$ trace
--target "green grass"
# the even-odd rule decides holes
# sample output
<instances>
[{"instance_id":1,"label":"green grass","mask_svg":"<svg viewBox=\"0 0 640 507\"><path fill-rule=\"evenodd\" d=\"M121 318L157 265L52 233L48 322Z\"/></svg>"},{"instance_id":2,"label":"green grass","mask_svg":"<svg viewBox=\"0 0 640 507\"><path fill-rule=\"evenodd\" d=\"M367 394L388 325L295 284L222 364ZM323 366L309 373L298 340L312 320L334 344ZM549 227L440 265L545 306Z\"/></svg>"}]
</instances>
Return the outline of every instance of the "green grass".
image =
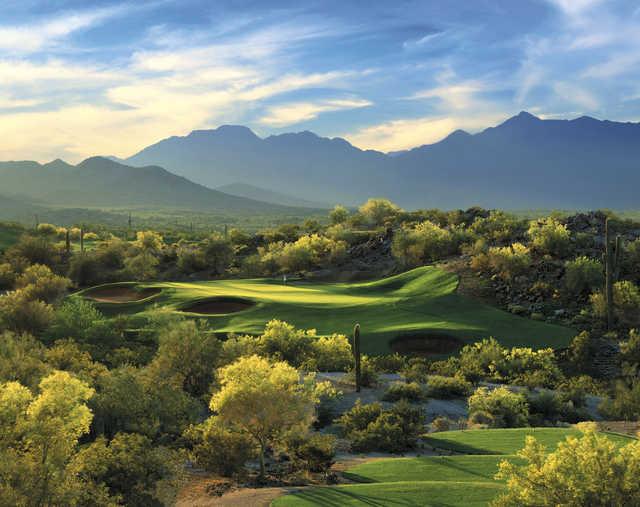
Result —
<instances>
[{"instance_id":1,"label":"green grass","mask_svg":"<svg viewBox=\"0 0 640 507\"><path fill-rule=\"evenodd\" d=\"M435 448L449 450L459 453L470 454L501 455L512 455L524 447L526 436L531 435L547 447L549 451L554 450L559 442L563 441L568 436L580 436L579 430L571 428L518 428L516 429L470 430L441 432L427 435L424 439L426 444ZM621 445L628 443L631 439L627 436L610 433L606 433L610 438Z\"/></svg>"},{"instance_id":2,"label":"green grass","mask_svg":"<svg viewBox=\"0 0 640 507\"><path fill-rule=\"evenodd\" d=\"M575 333L572 329L519 317L456 294L458 280L455 274L430 266L416 269L386 279L363 283L324 283L290 282L285 285L278 279L227 280L194 282L175 282L139 284L140 287L159 287L163 292L151 302L178 311L197 301L213 297L235 297L249 299L257 304L253 307L234 314L207 316L215 331L257 334L261 332L268 321L275 318L284 320L301 328L316 328L319 334L351 333L354 323L359 322L362 327L364 352L374 354L389 352L389 341L399 335L420 332L446 333L469 343L492 335L507 346L557 347L566 346ZM131 304L102 304L98 306L106 313L143 313L151 307L150 302Z\"/></svg>"},{"instance_id":3,"label":"green grass","mask_svg":"<svg viewBox=\"0 0 640 507\"><path fill-rule=\"evenodd\" d=\"M298 493L286 495L277 499L271 504L275 507L324 507L373 506L377 507L402 506L445 507L453 506L480 507L486 506L502 489L502 485L485 482L437 482L433 481L428 483L422 482L400 482L373 484L344 485L332 487L320 487L303 490Z\"/></svg>"},{"instance_id":4,"label":"green grass","mask_svg":"<svg viewBox=\"0 0 640 507\"><path fill-rule=\"evenodd\" d=\"M551 451L568 436L576 436L580 434L579 430L566 428L520 428L512 429L452 431L429 435L431 445L437 440L438 447L465 453L460 455L385 459L357 465L343 474L359 484L309 488L275 499L273 507L348 506L415 506L419 505L436 506L485 506L500 493L504 485L493 479L499 464L504 459L520 464L524 461L515 455L523 446L527 435L533 435ZM631 437L608 433L607 436L621 446L633 441Z\"/></svg>"}]
</instances>

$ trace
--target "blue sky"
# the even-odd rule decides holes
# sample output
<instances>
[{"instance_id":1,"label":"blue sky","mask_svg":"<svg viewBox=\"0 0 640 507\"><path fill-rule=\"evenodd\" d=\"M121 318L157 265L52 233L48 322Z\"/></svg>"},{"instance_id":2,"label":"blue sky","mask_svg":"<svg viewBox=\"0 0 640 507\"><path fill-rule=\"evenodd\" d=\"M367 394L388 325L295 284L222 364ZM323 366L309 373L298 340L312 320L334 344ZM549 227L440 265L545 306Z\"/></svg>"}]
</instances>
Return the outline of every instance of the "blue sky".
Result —
<instances>
[{"instance_id":1,"label":"blue sky","mask_svg":"<svg viewBox=\"0 0 640 507\"><path fill-rule=\"evenodd\" d=\"M58 157L74 162L95 154L129 155L162 138L226 124L245 124L261 135L289 131L311 130L321 135L344 137L358 147L391 151L437 141L458 127L477 132L525 109L542 117L572 118L584 114L620 121L636 121L640 115L640 2L592 0L297 1L145 0L132 1L28 0L2 0L0 22L0 159L33 159L44 161Z\"/></svg>"}]
</instances>

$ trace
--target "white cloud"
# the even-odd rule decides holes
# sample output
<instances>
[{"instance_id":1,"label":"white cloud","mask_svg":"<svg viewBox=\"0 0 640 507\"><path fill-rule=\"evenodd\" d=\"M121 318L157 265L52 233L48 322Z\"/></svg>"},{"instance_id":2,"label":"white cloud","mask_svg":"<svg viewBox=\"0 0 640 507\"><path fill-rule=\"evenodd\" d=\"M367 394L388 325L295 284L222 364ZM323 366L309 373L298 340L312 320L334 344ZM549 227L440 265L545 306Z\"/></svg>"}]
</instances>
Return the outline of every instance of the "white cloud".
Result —
<instances>
[{"instance_id":1,"label":"white cloud","mask_svg":"<svg viewBox=\"0 0 640 507\"><path fill-rule=\"evenodd\" d=\"M259 122L269 126L280 127L290 125L313 119L322 113L327 112L360 108L364 107L371 106L372 102L360 99L333 99L314 102L299 102L274 106L268 109L268 114L260 119Z\"/></svg>"},{"instance_id":2,"label":"white cloud","mask_svg":"<svg viewBox=\"0 0 640 507\"><path fill-rule=\"evenodd\" d=\"M366 127L358 131L342 136L354 145L364 149L374 149L386 152L407 149L439 141L455 130L462 129L473 131L484 128L505 119L506 115L496 112L497 113L476 116L428 117L409 119L399 119L372 126Z\"/></svg>"},{"instance_id":3,"label":"white cloud","mask_svg":"<svg viewBox=\"0 0 640 507\"><path fill-rule=\"evenodd\" d=\"M0 26L0 50L5 50L17 53L29 53L37 51L61 40L75 32L95 25L123 11L123 7L112 7L89 11L64 14L50 20L29 25L7 26Z\"/></svg>"}]
</instances>

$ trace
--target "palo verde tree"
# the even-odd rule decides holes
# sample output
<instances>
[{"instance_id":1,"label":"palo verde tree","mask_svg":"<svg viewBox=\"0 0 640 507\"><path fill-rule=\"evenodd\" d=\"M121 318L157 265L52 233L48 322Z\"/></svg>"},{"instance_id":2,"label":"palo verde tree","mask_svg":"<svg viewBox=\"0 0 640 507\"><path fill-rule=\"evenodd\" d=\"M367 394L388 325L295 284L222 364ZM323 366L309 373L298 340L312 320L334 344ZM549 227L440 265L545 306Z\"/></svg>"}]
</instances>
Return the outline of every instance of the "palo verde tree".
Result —
<instances>
[{"instance_id":1,"label":"palo verde tree","mask_svg":"<svg viewBox=\"0 0 640 507\"><path fill-rule=\"evenodd\" d=\"M284 362L272 362L267 359L255 355L243 358L217 371L221 388L211 399L210 408L218 416L218 420L230 428L249 435L258 447L260 462L260 478L265 476L265 454L268 447L281 442L284 436L295 431L306 431L314 419L315 407L319 400L319 392L313 374L301 379L298 371Z\"/></svg>"}]
</instances>

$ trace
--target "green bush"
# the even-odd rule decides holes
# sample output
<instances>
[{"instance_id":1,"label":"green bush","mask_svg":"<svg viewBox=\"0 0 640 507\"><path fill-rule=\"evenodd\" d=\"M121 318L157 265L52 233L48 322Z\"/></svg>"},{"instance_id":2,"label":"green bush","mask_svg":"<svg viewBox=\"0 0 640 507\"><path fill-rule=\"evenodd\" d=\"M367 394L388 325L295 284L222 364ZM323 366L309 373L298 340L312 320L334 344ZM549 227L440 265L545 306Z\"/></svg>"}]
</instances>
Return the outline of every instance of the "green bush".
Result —
<instances>
[{"instance_id":1,"label":"green bush","mask_svg":"<svg viewBox=\"0 0 640 507\"><path fill-rule=\"evenodd\" d=\"M437 375L433 375L428 378L427 385L427 396L431 398L442 399L449 399L468 396L470 393L472 388L471 384L463 378L457 377L448 377Z\"/></svg>"},{"instance_id":2,"label":"green bush","mask_svg":"<svg viewBox=\"0 0 640 507\"><path fill-rule=\"evenodd\" d=\"M341 416L337 421L344 435L351 443L352 450L356 452L369 452L373 451L394 452L402 452L415 447L419 436L424 430L424 414L419 408L413 407L405 400L398 402L390 409L384 410L378 402L363 406L359 399L353 408Z\"/></svg>"},{"instance_id":3,"label":"green bush","mask_svg":"<svg viewBox=\"0 0 640 507\"><path fill-rule=\"evenodd\" d=\"M373 356L369 358L375 370L382 373L397 373L403 370L407 364L407 358L399 353L392 354L388 354Z\"/></svg>"},{"instance_id":4,"label":"green bush","mask_svg":"<svg viewBox=\"0 0 640 507\"><path fill-rule=\"evenodd\" d=\"M640 289L631 281L625 280L614 283L613 288L613 298L614 316L621 325L631 327L640 325ZM592 294L590 299L594 313L598 318L605 318L606 314L606 298L602 291Z\"/></svg>"},{"instance_id":5,"label":"green bush","mask_svg":"<svg viewBox=\"0 0 640 507\"><path fill-rule=\"evenodd\" d=\"M306 470L310 472L321 473L326 473L333 464L335 456L335 448L336 440L334 436L316 433L308 435L296 435L288 439L286 443L286 449L288 454L298 469Z\"/></svg>"},{"instance_id":6,"label":"green bush","mask_svg":"<svg viewBox=\"0 0 640 507\"><path fill-rule=\"evenodd\" d=\"M23 289L29 296L32 300L40 300L48 303L52 303L62 298L67 289L71 284L69 279L55 274L48 266L36 264L28 267L16 280L16 288Z\"/></svg>"},{"instance_id":7,"label":"green bush","mask_svg":"<svg viewBox=\"0 0 640 507\"><path fill-rule=\"evenodd\" d=\"M404 399L410 402L418 402L422 400L424 396L421 386L416 383L394 382L387 389L383 395L383 401L396 402L402 399Z\"/></svg>"},{"instance_id":8,"label":"green bush","mask_svg":"<svg viewBox=\"0 0 640 507\"><path fill-rule=\"evenodd\" d=\"M603 400L598 408L601 415L607 419L612 420L616 420L637 421L640 417L640 380L634 378L630 384L622 380L617 381L614 386L611 395Z\"/></svg>"},{"instance_id":9,"label":"green bush","mask_svg":"<svg viewBox=\"0 0 640 507\"><path fill-rule=\"evenodd\" d=\"M379 377L378 372L376 369L374 361L368 355L364 355L361 357L360 384L363 387L374 387L378 383ZM355 368L353 365L348 373L347 378L350 382L355 383Z\"/></svg>"},{"instance_id":10,"label":"green bush","mask_svg":"<svg viewBox=\"0 0 640 507\"><path fill-rule=\"evenodd\" d=\"M410 228L404 227L395 234L392 246L393 255L406 266L416 266L452 255L458 252L461 241L459 236L429 221L424 221Z\"/></svg>"},{"instance_id":11,"label":"green bush","mask_svg":"<svg viewBox=\"0 0 640 507\"><path fill-rule=\"evenodd\" d=\"M201 467L209 471L217 473L225 477L231 477L242 472L247 461L255 458L256 454L254 444L250 437L242 433L230 431L217 422L214 416L196 426L190 426L185 433L185 437L190 447L193 460Z\"/></svg>"},{"instance_id":12,"label":"green bush","mask_svg":"<svg viewBox=\"0 0 640 507\"><path fill-rule=\"evenodd\" d=\"M0 263L0 290L8 290L13 288L16 278L16 274L12 265L8 263Z\"/></svg>"},{"instance_id":13,"label":"green bush","mask_svg":"<svg viewBox=\"0 0 640 507\"><path fill-rule=\"evenodd\" d=\"M424 358L411 358L407 361L406 366L399 372L407 382L414 382L420 384L426 383L431 370L431 366L428 360Z\"/></svg>"},{"instance_id":14,"label":"green bush","mask_svg":"<svg viewBox=\"0 0 640 507\"><path fill-rule=\"evenodd\" d=\"M594 259L591 259L585 256L582 256L566 263L564 279L565 285L570 292L574 294L582 294L586 292L590 292L602 286L603 280L603 268L602 263Z\"/></svg>"},{"instance_id":15,"label":"green bush","mask_svg":"<svg viewBox=\"0 0 640 507\"><path fill-rule=\"evenodd\" d=\"M0 297L0 329L4 328L18 333L25 332L37 335L50 326L54 316L53 308L48 304L42 301L33 299L30 294L23 289L19 289Z\"/></svg>"},{"instance_id":16,"label":"green bush","mask_svg":"<svg viewBox=\"0 0 640 507\"><path fill-rule=\"evenodd\" d=\"M531 263L529 249L521 243L513 243L512 245L503 247L490 247L486 255L486 263L492 271L505 279L509 279L526 272Z\"/></svg>"},{"instance_id":17,"label":"green bush","mask_svg":"<svg viewBox=\"0 0 640 507\"><path fill-rule=\"evenodd\" d=\"M546 218L532 221L528 230L528 234L531 240L532 247L537 251L543 254L548 254L557 257L565 257L571 252L571 238L570 233L566 226L562 224L556 219L552 217Z\"/></svg>"},{"instance_id":18,"label":"green bush","mask_svg":"<svg viewBox=\"0 0 640 507\"><path fill-rule=\"evenodd\" d=\"M499 387L493 390L490 390L484 387L480 387L475 392L468 400L469 412L469 419L472 423L484 425L491 428L509 428L526 426L529 415L529 411L528 404L524 395L520 393L512 392L505 387Z\"/></svg>"}]
</instances>

